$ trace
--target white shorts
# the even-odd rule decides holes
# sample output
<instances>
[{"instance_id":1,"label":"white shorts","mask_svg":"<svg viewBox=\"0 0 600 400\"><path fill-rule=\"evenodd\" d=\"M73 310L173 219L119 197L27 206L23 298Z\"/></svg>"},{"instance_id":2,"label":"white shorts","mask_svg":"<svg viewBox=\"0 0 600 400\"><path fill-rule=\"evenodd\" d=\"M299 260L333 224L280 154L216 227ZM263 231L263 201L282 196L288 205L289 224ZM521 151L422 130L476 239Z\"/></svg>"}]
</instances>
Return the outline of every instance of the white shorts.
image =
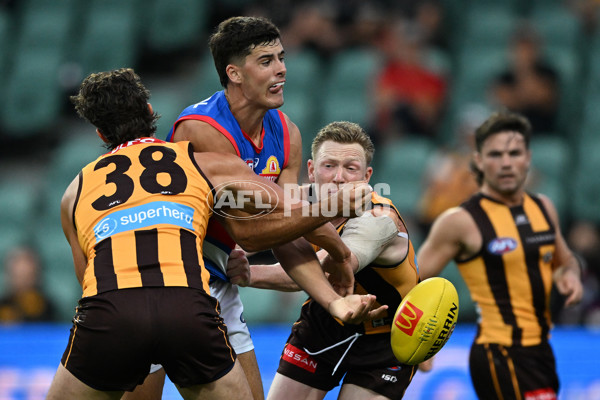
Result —
<instances>
[{"instance_id":1,"label":"white shorts","mask_svg":"<svg viewBox=\"0 0 600 400\"><path fill-rule=\"evenodd\" d=\"M227 326L229 339L233 348L238 355L253 350L254 348L250 333L243 315L243 305L239 293L238 287L228 282L216 278L210 285L211 295L219 301L221 316ZM150 373L156 372L163 367L159 364L151 364Z\"/></svg>"},{"instance_id":2,"label":"white shorts","mask_svg":"<svg viewBox=\"0 0 600 400\"><path fill-rule=\"evenodd\" d=\"M244 310L239 293L238 287L228 282L220 280L216 280L210 284L211 295L219 301L220 306L221 316L227 326L229 339L233 347L237 354L245 353L254 349L250 333L243 315Z\"/></svg>"}]
</instances>

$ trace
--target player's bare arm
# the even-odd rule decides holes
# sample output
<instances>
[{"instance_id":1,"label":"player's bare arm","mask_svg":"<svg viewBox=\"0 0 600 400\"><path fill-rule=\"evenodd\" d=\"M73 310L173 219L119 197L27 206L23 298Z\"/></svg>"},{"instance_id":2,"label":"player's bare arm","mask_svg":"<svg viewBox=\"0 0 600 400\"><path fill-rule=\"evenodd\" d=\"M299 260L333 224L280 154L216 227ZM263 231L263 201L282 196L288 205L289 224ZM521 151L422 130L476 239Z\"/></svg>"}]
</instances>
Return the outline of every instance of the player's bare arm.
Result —
<instances>
[{"instance_id":1,"label":"player's bare arm","mask_svg":"<svg viewBox=\"0 0 600 400\"><path fill-rule=\"evenodd\" d=\"M248 251L261 251L288 242L297 238L334 218L334 215L323 216L321 212L321 204L303 205L300 201L293 205L285 202L283 190L275 184L256 175L246 167L243 161L234 155L211 153L195 153L196 161L213 186L221 188L231 192L234 198L242 191L248 197L234 208L228 208L226 213L237 218L219 218L224 222L225 227L240 246ZM369 197L365 185L348 185L322 202L327 202L326 206L331 206L341 214L346 211L354 215L353 208L362 208ZM265 209L261 207L266 204L270 205L272 213L264 213ZM259 218L248 219L248 215L255 215L261 212L264 214ZM260 240L256 237L256 231L261 233Z\"/></svg>"},{"instance_id":2,"label":"player's bare arm","mask_svg":"<svg viewBox=\"0 0 600 400\"><path fill-rule=\"evenodd\" d=\"M80 284L82 284L85 270L87 263L87 258L79 243L73 220L73 214L75 202L79 188L79 175L69 184L61 200L61 222L64 234L69 243L71 248L76 276Z\"/></svg>"},{"instance_id":3,"label":"player's bare arm","mask_svg":"<svg viewBox=\"0 0 600 400\"><path fill-rule=\"evenodd\" d=\"M385 243L369 243L374 247L374 252L370 258L365 262L369 263L372 261L382 264L392 264L397 263L402 260L406 256L408 249L408 237L405 235L398 236L398 232L406 233L406 228L402 221L394 211L386 207L377 206L368 212L376 218L373 224L380 228L383 223L394 226L396 230L391 233L394 238L384 240ZM274 264L270 265L251 265L251 272L250 286L258 288L272 289L283 291L294 291L301 290L281 268L280 264ZM332 261L328 254L325 250L321 250L316 254L322 264L322 268L326 271L331 270L328 266ZM351 253L349 265L354 273L358 272L360 264L358 259L350 246ZM363 222L362 218L354 219L359 225L358 230L362 230L361 222ZM389 220L382 220L389 217ZM341 239L344 240L344 234Z\"/></svg>"},{"instance_id":4,"label":"player's bare arm","mask_svg":"<svg viewBox=\"0 0 600 400\"><path fill-rule=\"evenodd\" d=\"M372 311L376 298L372 295L350 295L342 297L336 293L326 279L314 252L308 242L303 239L300 239L274 249L274 253L283 268L292 279L333 316L338 318L345 322L353 324L380 317L388 308L384 305Z\"/></svg>"},{"instance_id":5,"label":"player's bare arm","mask_svg":"<svg viewBox=\"0 0 600 400\"><path fill-rule=\"evenodd\" d=\"M250 265L250 279L248 283L248 286L261 289L267 289L288 292L293 292L302 290L282 268L280 263L264 265L261 264Z\"/></svg>"},{"instance_id":6,"label":"player's bare arm","mask_svg":"<svg viewBox=\"0 0 600 400\"><path fill-rule=\"evenodd\" d=\"M233 145L224 135L211 125L202 121L190 119L182 121L177 125L173 135L174 142L185 141L191 141L195 152L212 152L237 154Z\"/></svg>"},{"instance_id":7,"label":"player's bare arm","mask_svg":"<svg viewBox=\"0 0 600 400\"><path fill-rule=\"evenodd\" d=\"M565 306L568 307L579 303L583 296L583 286L581 282L581 269L578 261L568 246L562 234L560 227L558 214L552 201L546 195L539 195L546 209L555 228L555 258L553 262L553 279L560 294L565 296Z\"/></svg>"},{"instance_id":8,"label":"player's bare arm","mask_svg":"<svg viewBox=\"0 0 600 400\"><path fill-rule=\"evenodd\" d=\"M474 221L466 211L459 207L456 207L443 212L433 224L425 241L420 247L418 251L417 257L421 279L425 279L439 275L448 263L455 258L466 258L471 256L478 252L481 247L482 240Z\"/></svg>"}]
</instances>

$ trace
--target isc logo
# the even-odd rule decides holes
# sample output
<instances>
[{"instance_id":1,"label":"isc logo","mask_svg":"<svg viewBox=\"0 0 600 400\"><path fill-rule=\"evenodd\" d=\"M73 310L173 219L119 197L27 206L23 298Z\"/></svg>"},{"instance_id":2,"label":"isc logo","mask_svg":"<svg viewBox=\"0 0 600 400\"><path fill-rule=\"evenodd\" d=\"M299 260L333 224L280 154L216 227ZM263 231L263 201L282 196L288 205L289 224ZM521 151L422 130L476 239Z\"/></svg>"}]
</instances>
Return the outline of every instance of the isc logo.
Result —
<instances>
[{"instance_id":1,"label":"isc logo","mask_svg":"<svg viewBox=\"0 0 600 400\"><path fill-rule=\"evenodd\" d=\"M423 311L418 308L409 301L406 301L398 313L394 323L397 328L409 336L413 336L412 335L417 325L423 314Z\"/></svg>"},{"instance_id":2,"label":"isc logo","mask_svg":"<svg viewBox=\"0 0 600 400\"><path fill-rule=\"evenodd\" d=\"M392 375L387 374L383 374L382 377L383 380L388 381L394 383L398 381L397 377L396 377Z\"/></svg>"}]
</instances>

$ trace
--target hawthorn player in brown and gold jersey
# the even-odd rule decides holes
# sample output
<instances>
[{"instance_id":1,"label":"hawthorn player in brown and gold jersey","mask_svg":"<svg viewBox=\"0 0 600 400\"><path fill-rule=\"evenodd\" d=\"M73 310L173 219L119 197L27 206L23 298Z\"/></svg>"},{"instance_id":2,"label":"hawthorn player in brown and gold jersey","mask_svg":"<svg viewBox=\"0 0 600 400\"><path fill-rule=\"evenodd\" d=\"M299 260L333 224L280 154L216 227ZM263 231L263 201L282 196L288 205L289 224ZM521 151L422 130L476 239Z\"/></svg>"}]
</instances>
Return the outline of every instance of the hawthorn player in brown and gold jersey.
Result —
<instances>
[{"instance_id":1,"label":"hawthorn player in brown and gold jersey","mask_svg":"<svg viewBox=\"0 0 600 400\"><path fill-rule=\"evenodd\" d=\"M79 242L88 260L82 281L83 297L93 296L99 293L124 288L166 286L190 287L209 293L207 271L203 268L200 248L211 212L209 206L214 203L208 181L193 178L199 171L191 156L189 143L171 145L154 138L146 137L127 142L83 168L78 178L80 190L75 200L74 216ZM117 189L107 197L107 181ZM206 207L198 210L198 199L206 199ZM130 177L141 176L139 185Z\"/></svg>"},{"instance_id":2,"label":"hawthorn player in brown and gold jersey","mask_svg":"<svg viewBox=\"0 0 600 400\"><path fill-rule=\"evenodd\" d=\"M417 255L423 279L438 274L454 258L480 314L477 333L470 353L470 374L476 393L481 399L555 399L558 393L559 385L554 356L548 341L551 324L549 305L551 288L554 283L568 306L578 303L583 295L579 264L563 238L556 209L549 197L526 193L524 186L531 159L529 144L531 127L527 119L515 113L494 113L475 131L476 149L474 156L475 173L481 190L460 206L447 211L437 218Z\"/></svg>"},{"instance_id":3,"label":"hawthorn player in brown and gold jersey","mask_svg":"<svg viewBox=\"0 0 600 400\"><path fill-rule=\"evenodd\" d=\"M371 198L372 208L361 217L350 220L342 218L333 221L342 239L352 252L352 265L355 275L355 293L374 292L380 303L388 305L387 313L379 319L360 324L347 324L333 318L311 297L304 303L299 318L292 328L291 334L281 356L279 366L268 395L268 399L321 399L341 382L341 397L362 398L401 398L416 372L417 366L400 365L393 353L390 341L391 322L403 297L420 281L413 246L408 236L407 228L400 214L390 200L373 193ZM341 121L328 124L319 131L312 144L312 159L308 161L309 177L313 184L305 187L307 199L316 200L325 197L339 189L344 183L370 180L372 172L371 162L374 150L371 140L365 131L355 123ZM251 265L250 285L254 287L283 290L298 290L297 285L276 265ZM318 252L325 271L335 273L329 266L330 257L323 249Z\"/></svg>"},{"instance_id":4,"label":"hawthorn player in brown and gold jersey","mask_svg":"<svg viewBox=\"0 0 600 400\"><path fill-rule=\"evenodd\" d=\"M267 399L287 399L322 398L342 381L341 398L348 395L352 398L370 398L375 395L393 399L401 399L417 371L417 366L400 364L393 354L390 342L391 326L395 312L403 298L419 281L414 249L403 220L397 210L389 200L374 194L372 200L373 207L371 213L356 219L354 224L343 221L337 227L343 240L348 240L348 230L363 230L365 246L378 247L375 260L362 262L356 259L357 249L350 241L348 244L355 260L355 293L376 293L377 299L388 306L387 313L379 319L357 324L345 324L330 316L323 307L310 298L302 306L300 316L292 327L290 335L281 355L278 369ZM382 247L373 244L379 239L366 232L365 225L372 224L383 230L392 221L396 223L396 238L390 240Z\"/></svg>"},{"instance_id":5,"label":"hawthorn player in brown and gold jersey","mask_svg":"<svg viewBox=\"0 0 600 400\"><path fill-rule=\"evenodd\" d=\"M275 184L257 176L237 156L212 153L193 153L189 142L167 143L154 138L157 116L148 103L149 93L132 69L123 69L92 74L85 79L73 100L78 114L93 124L110 152L87 165L68 187L61 202L61 217L64 233L71 246L76 275L82 285L84 295L79 302L67 346L46 399L119 399L125 391L132 391L148 375L151 363L160 363L185 399L251 399L252 393L227 336L227 328L219 316L218 303L209 293L207 272L202 263L202 245L209 217L219 217L230 234L245 249L258 251L293 240L332 219L314 211L336 207L338 217L349 212L352 217L370 195L365 185L346 185L309 212L300 204L284 204L284 192ZM305 289L316 296L332 315L347 322L359 323L369 318L378 318L384 307L373 310L375 297L370 295L351 295L343 298L337 295L319 268L314 270L291 262L289 273Z\"/></svg>"}]
</instances>

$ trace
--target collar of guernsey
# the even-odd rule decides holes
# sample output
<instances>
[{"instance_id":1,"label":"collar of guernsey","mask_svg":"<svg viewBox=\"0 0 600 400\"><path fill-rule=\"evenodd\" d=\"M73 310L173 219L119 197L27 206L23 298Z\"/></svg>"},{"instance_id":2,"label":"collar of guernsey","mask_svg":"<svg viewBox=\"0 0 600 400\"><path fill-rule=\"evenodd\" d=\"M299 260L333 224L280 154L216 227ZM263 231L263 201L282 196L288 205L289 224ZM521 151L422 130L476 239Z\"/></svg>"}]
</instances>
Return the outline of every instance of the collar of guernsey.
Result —
<instances>
[{"instance_id":1,"label":"collar of guernsey","mask_svg":"<svg viewBox=\"0 0 600 400\"><path fill-rule=\"evenodd\" d=\"M274 181L282 169L286 168L289 160L290 147L289 130L284 115L280 110L274 109L268 110L263 118L263 132L260 143L257 147L241 129L238 122L231 112L223 90L202 101L189 106L182 111L168 133L166 140L170 142L174 141L173 134L176 127L180 122L187 120L198 120L208 124L224 135L234 148L237 154L254 172Z\"/></svg>"},{"instance_id":2,"label":"collar of guernsey","mask_svg":"<svg viewBox=\"0 0 600 400\"><path fill-rule=\"evenodd\" d=\"M289 131L282 112L274 109L267 111L263 119L263 133L259 146L255 145L240 128L239 124L231 112L224 91L218 91L208 98L198 103L189 106L182 111L167 136L166 140L172 142L174 129L181 122L185 120L198 120L208 124L220 132L231 143L239 157L257 174L270 180L275 181L283 169L288 165L290 146ZM235 247L235 243L217 220L211 219L203 246L203 253L205 265L211 275L211 282L216 279L228 281L226 274L227 261L231 250Z\"/></svg>"}]
</instances>

